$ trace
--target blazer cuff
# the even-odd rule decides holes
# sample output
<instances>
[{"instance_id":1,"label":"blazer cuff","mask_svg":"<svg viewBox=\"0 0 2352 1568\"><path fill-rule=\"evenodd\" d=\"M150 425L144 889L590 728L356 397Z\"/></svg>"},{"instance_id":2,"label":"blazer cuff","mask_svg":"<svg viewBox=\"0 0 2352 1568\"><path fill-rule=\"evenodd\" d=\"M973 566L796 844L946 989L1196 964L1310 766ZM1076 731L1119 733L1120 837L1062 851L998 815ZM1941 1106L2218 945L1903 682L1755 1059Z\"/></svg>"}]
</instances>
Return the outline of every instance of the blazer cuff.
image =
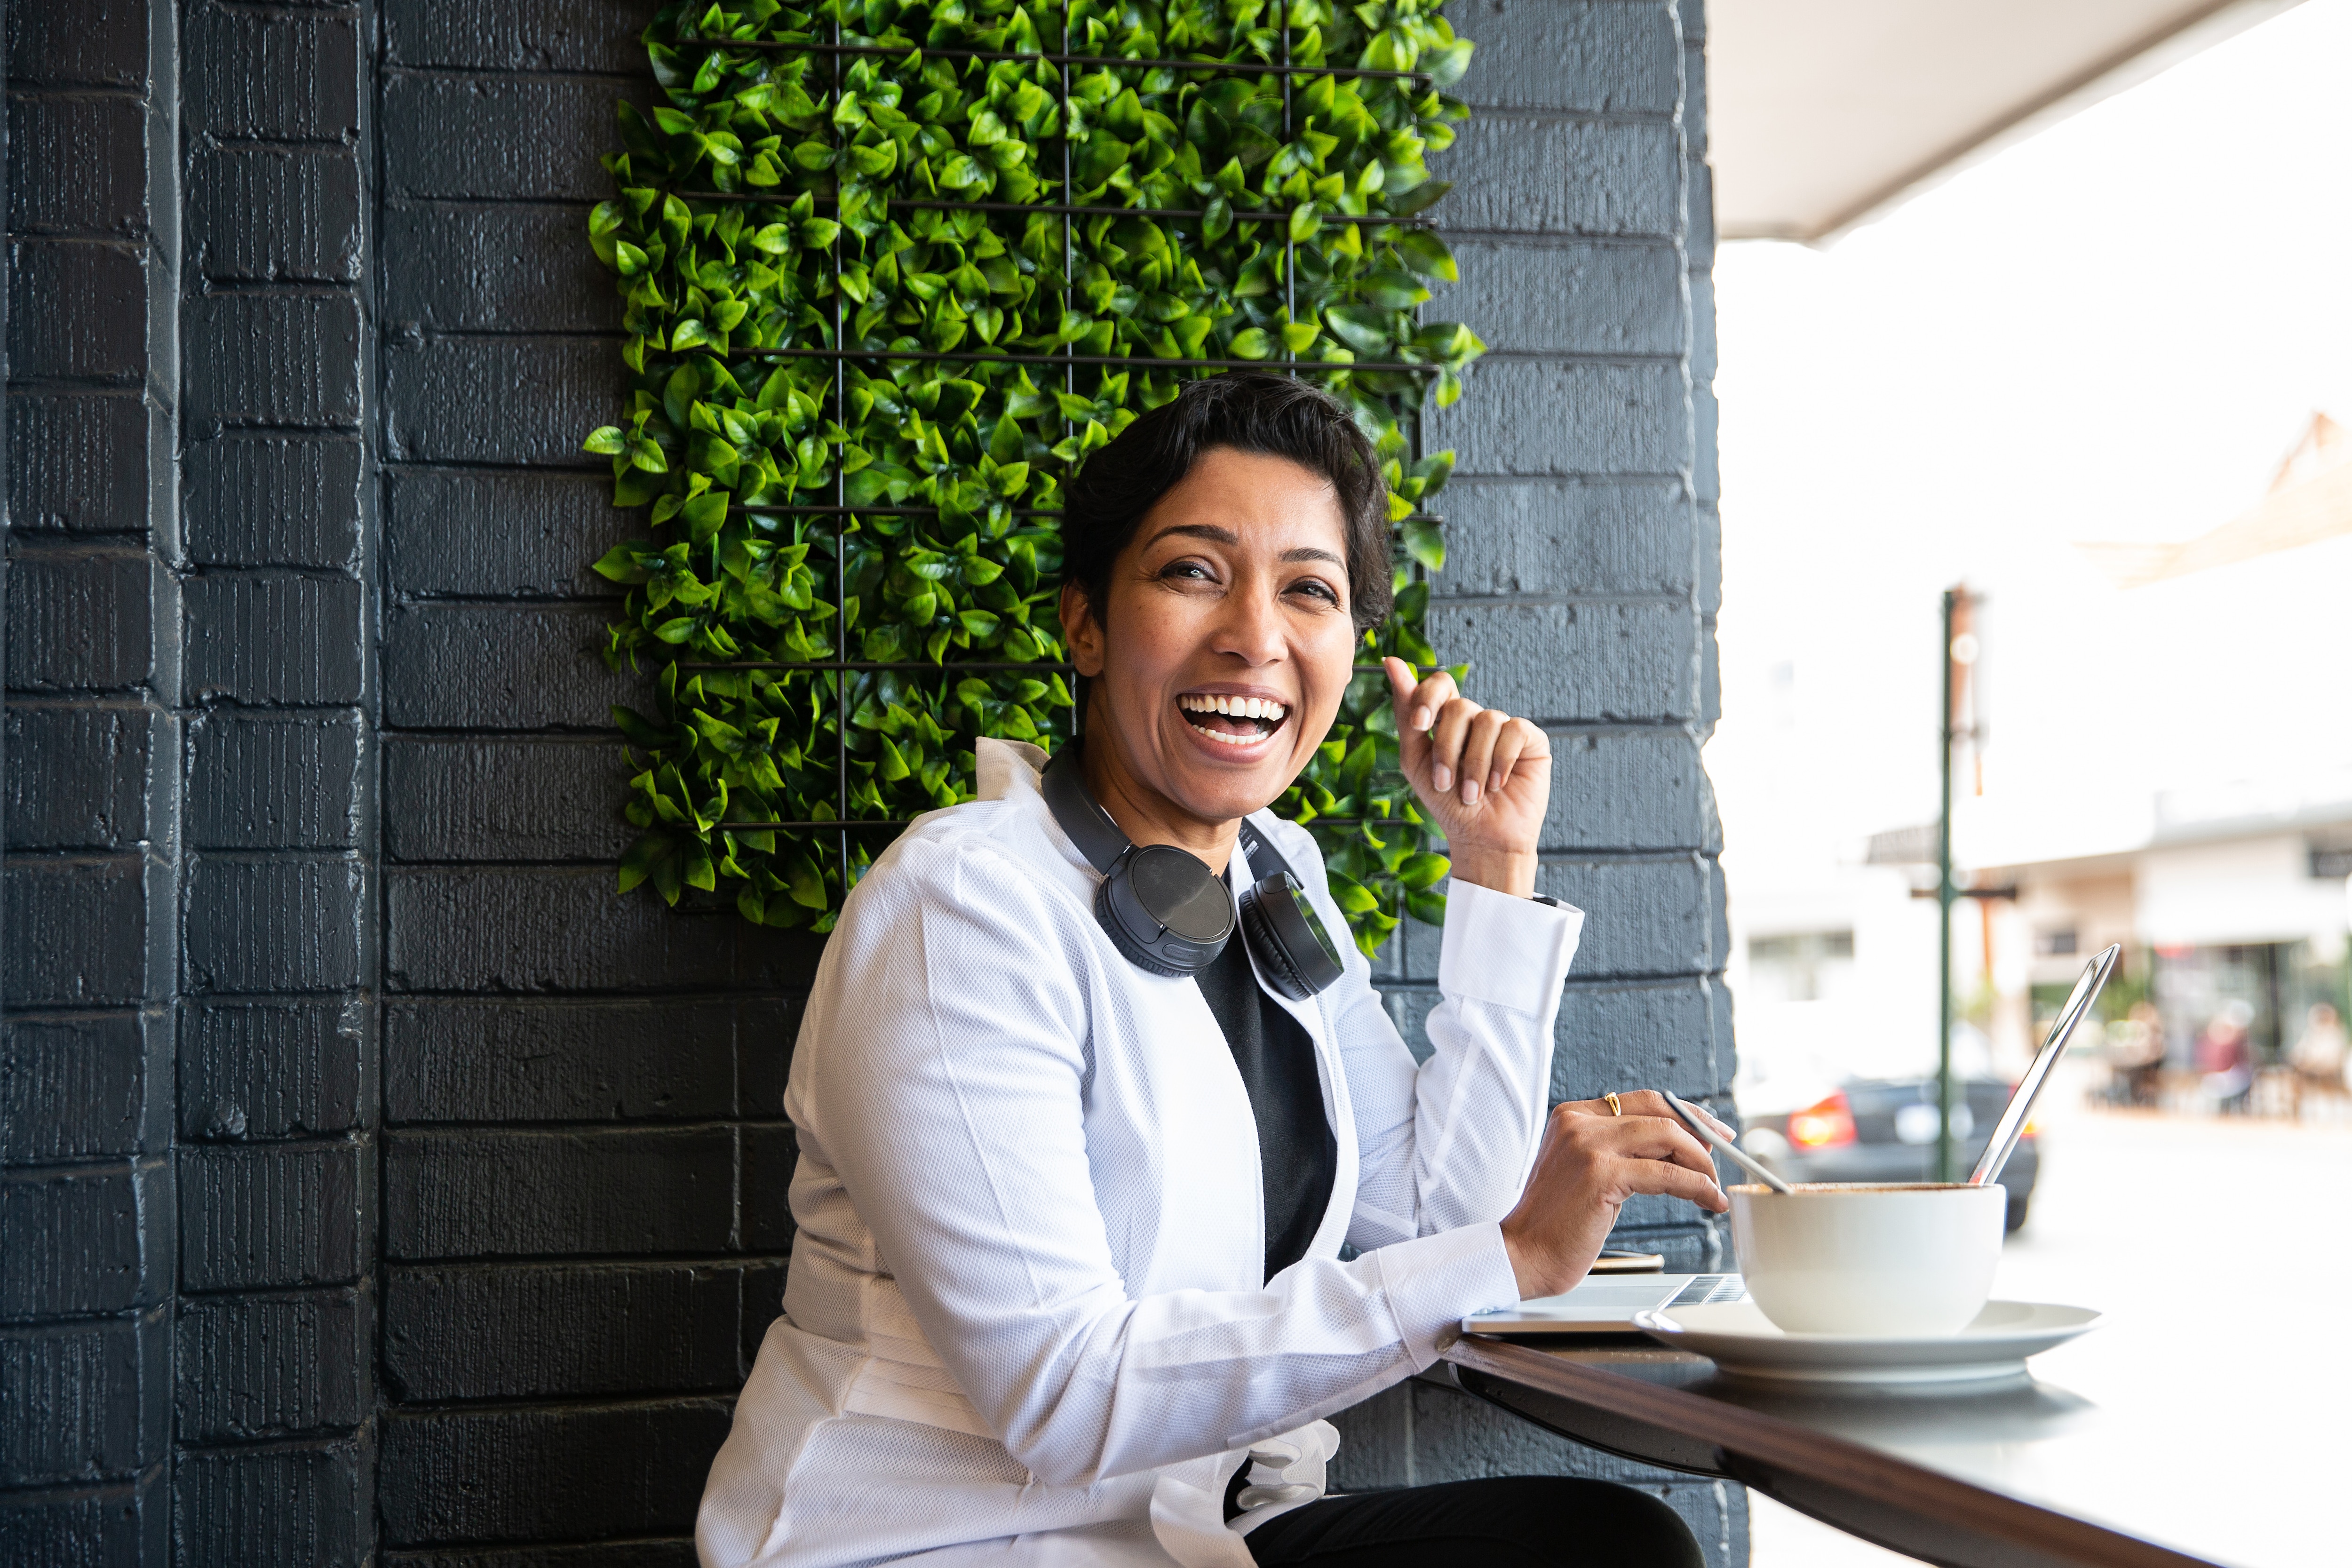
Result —
<instances>
[{"instance_id":1,"label":"blazer cuff","mask_svg":"<svg viewBox=\"0 0 2352 1568\"><path fill-rule=\"evenodd\" d=\"M1384 1292L1415 1372L1433 1364L1443 1349L1458 1338L1461 1319L1491 1308L1516 1305L1519 1300L1517 1279L1496 1222L1465 1226L1379 1248L1371 1256L1379 1259Z\"/></svg>"},{"instance_id":2,"label":"blazer cuff","mask_svg":"<svg viewBox=\"0 0 2352 1568\"><path fill-rule=\"evenodd\" d=\"M1585 912L1567 904L1540 903L1456 879L1449 884L1439 966L1439 988L1447 995L1485 1002L1538 1017L1548 1016L1556 1005L1580 935Z\"/></svg>"}]
</instances>

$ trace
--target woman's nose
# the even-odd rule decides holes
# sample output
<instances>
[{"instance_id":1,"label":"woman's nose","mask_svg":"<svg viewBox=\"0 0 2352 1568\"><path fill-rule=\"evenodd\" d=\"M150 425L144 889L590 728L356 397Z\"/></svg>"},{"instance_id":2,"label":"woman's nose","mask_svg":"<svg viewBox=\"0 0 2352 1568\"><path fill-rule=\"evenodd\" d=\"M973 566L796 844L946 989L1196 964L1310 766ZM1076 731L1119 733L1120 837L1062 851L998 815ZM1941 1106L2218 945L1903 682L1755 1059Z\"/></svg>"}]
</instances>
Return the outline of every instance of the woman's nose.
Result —
<instances>
[{"instance_id":1,"label":"woman's nose","mask_svg":"<svg viewBox=\"0 0 2352 1568\"><path fill-rule=\"evenodd\" d=\"M1253 667L1276 662L1285 656L1286 641L1278 607L1258 595L1244 593L1229 595L1213 632L1214 652L1237 657Z\"/></svg>"}]
</instances>

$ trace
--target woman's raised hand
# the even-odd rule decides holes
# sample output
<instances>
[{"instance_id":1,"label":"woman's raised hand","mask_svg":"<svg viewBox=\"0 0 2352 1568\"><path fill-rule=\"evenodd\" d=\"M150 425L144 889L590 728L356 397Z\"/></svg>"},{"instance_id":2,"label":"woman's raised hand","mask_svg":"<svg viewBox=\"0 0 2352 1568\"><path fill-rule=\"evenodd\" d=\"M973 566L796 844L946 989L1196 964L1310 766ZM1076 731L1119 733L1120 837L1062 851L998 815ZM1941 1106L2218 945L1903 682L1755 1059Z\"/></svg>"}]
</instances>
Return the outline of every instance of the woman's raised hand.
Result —
<instances>
[{"instance_id":1,"label":"woman's raised hand","mask_svg":"<svg viewBox=\"0 0 2352 1568\"><path fill-rule=\"evenodd\" d=\"M1383 662L1391 688L1402 766L1421 800L1445 836L1454 878L1523 897L1534 892L1536 851L1549 798L1550 757L1547 733L1530 721L1477 705L1460 695L1452 677L1443 669L1417 682L1411 664L1391 656Z\"/></svg>"},{"instance_id":2,"label":"woman's raised hand","mask_svg":"<svg viewBox=\"0 0 2352 1568\"><path fill-rule=\"evenodd\" d=\"M1624 1202L1636 1194L1665 1194L1686 1199L1713 1213L1726 1212L1729 1205L1717 1182L1712 1156L1654 1090L1619 1094L1620 1115L1602 1101L1564 1102L1553 1110L1522 1197L1500 1226L1523 1300L1556 1295L1580 1282L1603 1247ZM1729 1137L1733 1130L1717 1121L1717 1129Z\"/></svg>"}]
</instances>

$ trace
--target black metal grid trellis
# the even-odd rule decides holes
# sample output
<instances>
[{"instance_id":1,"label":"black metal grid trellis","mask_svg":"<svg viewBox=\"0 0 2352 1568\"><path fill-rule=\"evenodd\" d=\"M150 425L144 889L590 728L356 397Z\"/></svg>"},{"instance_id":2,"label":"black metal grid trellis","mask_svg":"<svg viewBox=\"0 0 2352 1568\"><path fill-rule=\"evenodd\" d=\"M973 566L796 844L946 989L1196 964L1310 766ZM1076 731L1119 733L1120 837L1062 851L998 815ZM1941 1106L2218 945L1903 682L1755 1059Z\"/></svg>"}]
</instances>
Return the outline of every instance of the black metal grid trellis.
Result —
<instances>
[{"instance_id":1,"label":"black metal grid trellis","mask_svg":"<svg viewBox=\"0 0 2352 1568\"><path fill-rule=\"evenodd\" d=\"M862 56L915 62L924 58L1046 63L1057 67L1062 192L1072 190L1072 149L1067 129L1072 67L1094 66L1115 70L1192 71L1280 78L1284 142L1296 136L1292 82L1301 77L1433 82L1431 73L1292 63L1292 30L1286 10L1276 62L1126 58L1079 53L1002 51L845 42L837 11L830 22L830 39L698 40L720 49L828 56L834 100L843 93L843 60ZM835 409L845 406L846 366L856 361L971 364L1060 365L1064 391L1076 395L1077 369L1118 366L1154 370L1278 369L1288 374L1354 373L1439 374L1444 367L1418 361L1300 360L1286 342L1279 359L1079 355L1068 342L1054 353L845 348L846 315L843 294L835 289L833 347L765 346L732 350L731 357L831 362ZM677 660L678 669L695 671L793 671L832 679L836 729L835 818L717 822L718 831L832 833L845 894L854 881L851 833L904 828L912 818L854 818L850 816L848 680L853 674L894 672L934 676L1022 670L1059 675L1076 672L1067 661L867 661L839 657L824 660ZM882 209L995 212L1061 217L1063 229L1062 314L1072 310L1077 217L1106 216L1202 221L1210 209L879 197ZM938 516L938 507L858 507L847 503L846 476L835 463L832 504L751 504L740 509L757 516ZM1297 322L1297 241L1288 212L1251 210L1227 214L1237 229L1268 222L1283 225L1284 322ZM814 205L836 205L839 196L824 192L685 190L670 193L685 202L789 206L807 195ZM1429 226L1412 215L1318 211L1317 223L1410 228ZM845 529L833 531L835 603L847 603ZM1410 452L1421 458L1421 421L1417 408L1407 414ZM1331 826L1391 824L1395 818L1322 817ZM834 275L842 271L842 235L838 230L827 246ZM1011 517L1060 516L1059 508L1009 508ZM1069 38L1071 0L1061 0L1061 37ZM1444 521L1417 510L1395 522ZM1381 672L1382 665L1359 663L1354 672Z\"/></svg>"}]
</instances>

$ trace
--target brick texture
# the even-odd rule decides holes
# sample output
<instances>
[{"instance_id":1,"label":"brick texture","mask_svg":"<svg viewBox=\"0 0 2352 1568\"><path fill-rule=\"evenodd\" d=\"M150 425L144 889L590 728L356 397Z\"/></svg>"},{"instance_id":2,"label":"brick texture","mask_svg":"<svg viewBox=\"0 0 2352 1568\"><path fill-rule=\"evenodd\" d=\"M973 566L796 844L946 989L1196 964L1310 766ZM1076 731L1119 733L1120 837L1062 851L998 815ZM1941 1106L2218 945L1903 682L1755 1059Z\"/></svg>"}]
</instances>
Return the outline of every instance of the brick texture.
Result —
<instances>
[{"instance_id":1,"label":"brick texture","mask_svg":"<svg viewBox=\"0 0 2352 1568\"><path fill-rule=\"evenodd\" d=\"M133 99L110 96L12 96L6 110L10 157L16 176L8 183L7 227L12 234L64 234L133 237L144 233L147 222L142 109Z\"/></svg>"},{"instance_id":2,"label":"brick texture","mask_svg":"<svg viewBox=\"0 0 2352 1568\"><path fill-rule=\"evenodd\" d=\"M163 1152L168 1148L172 1076L167 1027L151 1013L116 1013L34 1016L0 1023L0 1164L44 1164Z\"/></svg>"},{"instance_id":3,"label":"brick texture","mask_svg":"<svg viewBox=\"0 0 2352 1568\"><path fill-rule=\"evenodd\" d=\"M0 1320L118 1312L152 1304L170 1289L171 1226L142 1223L165 1191L161 1166L145 1162L83 1167L58 1172L17 1172L0 1177L0 1251L8 1258L8 1269L0 1278Z\"/></svg>"},{"instance_id":4,"label":"brick texture","mask_svg":"<svg viewBox=\"0 0 2352 1568\"><path fill-rule=\"evenodd\" d=\"M145 258L142 248L118 244L10 237L8 367L12 378L136 384L144 374L146 351Z\"/></svg>"},{"instance_id":5,"label":"brick texture","mask_svg":"<svg viewBox=\"0 0 2352 1568\"><path fill-rule=\"evenodd\" d=\"M292 437L276 434L226 437L199 444L187 454L185 524L190 554L200 565L259 565L348 569L355 563L361 521L361 447L355 439L319 436Z\"/></svg>"},{"instance_id":6,"label":"brick texture","mask_svg":"<svg viewBox=\"0 0 2352 1568\"><path fill-rule=\"evenodd\" d=\"M379 1499L387 1545L400 1546L453 1540L491 1542L528 1540L558 1541L689 1531L709 1464L729 1428L730 1409L718 1401L695 1400L641 1405L403 1415L383 1425L383 1485Z\"/></svg>"},{"instance_id":7,"label":"brick texture","mask_svg":"<svg viewBox=\"0 0 2352 1568\"><path fill-rule=\"evenodd\" d=\"M191 301L184 320L187 362L184 417L194 432L206 433L218 425L352 426L360 420L359 306L349 293L218 294Z\"/></svg>"},{"instance_id":8,"label":"brick texture","mask_svg":"<svg viewBox=\"0 0 2352 1568\"><path fill-rule=\"evenodd\" d=\"M26 1329L0 1329L0 1418L12 1434L37 1434L37 1442L12 1444L0 1452L0 1484L16 1487L51 1486L131 1477L163 1456L168 1438L168 1342L161 1309L110 1322Z\"/></svg>"},{"instance_id":9,"label":"brick texture","mask_svg":"<svg viewBox=\"0 0 2352 1568\"><path fill-rule=\"evenodd\" d=\"M138 842L147 833L149 776L162 723L152 710L137 702L33 705L18 702L5 715L7 773L5 781L6 843L18 849L119 849Z\"/></svg>"},{"instance_id":10,"label":"brick texture","mask_svg":"<svg viewBox=\"0 0 2352 1568\"><path fill-rule=\"evenodd\" d=\"M191 7L184 37L185 110L190 127L223 138L253 138L280 141L341 141L358 131L360 25L356 16L320 12L259 12L204 3Z\"/></svg>"},{"instance_id":11,"label":"brick texture","mask_svg":"<svg viewBox=\"0 0 2352 1568\"><path fill-rule=\"evenodd\" d=\"M425 470L395 472L386 489L387 570L393 584L401 595L420 597L587 598L614 596L614 585L592 571L590 564L626 535L625 515L610 506L610 475Z\"/></svg>"},{"instance_id":12,"label":"brick texture","mask_svg":"<svg viewBox=\"0 0 2352 1568\"><path fill-rule=\"evenodd\" d=\"M30 395L11 391L6 399L7 468L13 531L142 532L146 527L148 413L135 394Z\"/></svg>"},{"instance_id":13,"label":"brick texture","mask_svg":"<svg viewBox=\"0 0 2352 1568\"><path fill-rule=\"evenodd\" d=\"M181 1441L204 1445L355 1427L364 1415L365 1316L358 1295L347 1290L194 1300L183 1307L175 1326L177 1355L176 1414Z\"/></svg>"},{"instance_id":14,"label":"brick texture","mask_svg":"<svg viewBox=\"0 0 2352 1568\"><path fill-rule=\"evenodd\" d=\"M368 1018L362 1004L332 998L305 1001L220 1001L184 1009L181 1014L179 1129L185 1140L274 1140L349 1131L359 1125L362 1043Z\"/></svg>"},{"instance_id":15,"label":"brick texture","mask_svg":"<svg viewBox=\"0 0 2352 1568\"><path fill-rule=\"evenodd\" d=\"M143 552L120 546L20 549L7 574L6 679L10 689L125 689L144 682L153 670L155 564Z\"/></svg>"},{"instance_id":16,"label":"brick texture","mask_svg":"<svg viewBox=\"0 0 2352 1568\"><path fill-rule=\"evenodd\" d=\"M520 1399L702 1389L731 1393L740 1381L737 1328L743 1281L740 1268L701 1266L510 1266L397 1268L389 1279L384 1303L385 1368L398 1396L405 1400Z\"/></svg>"},{"instance_id":17,"label":"brick texture","mask_svg":"<svg viewBox=\"0 0 2352 1568\"><path fill-rule=\"evenodd\" d=\"M499 1131L388 1133L384 1155L385 1247L394 1258L431 1259L508 1256L697 1254L726 1250L733 1244L736 1133L731 1128L549 1132Z\"/></svg>"},{"instance_id":18,"label":"brick texture","mask_svg":"<svg viewBox=\"0 0 2352 1568\"><path fill-rule=\"evenodd\" d=\"M394 1122L698 1121L730 1116L735 1110L738 1016L749 1033L763 1021L758 1007L714 999L669 1004L643 1000L530 1002L451 999L396 1002L388 1009L385 1026L385 1116Z\"/></svg>"},{"instance_id":19,"label":"brick texture","mask_svg":"<svg viewBox=\"0 0 2352 1568\"><path fill-rule=\"evenodd\" d=\"M225 281L356 282L360 259L359 168L354 153L340 146L292 148L241 145L216 149L198 156L191 171L188 240L197 266L207 279Z\"/></svg>"},{"instance_id":20,"label":"brick texture","mask_svg":"<svg viewBox=\"0 0 2352 1568\"><path fill-rule=\"evenodd\" d=\"M194 1568L228 1568L251 1563L299 1563L323 1568L357 1568L366 1555L362 1522L365 1519L362 1469L366 1457L355 1443L190 1452L181 1458L175 1477L175 1526L183 1549L181 1561Z\"/></svg>"},{"instance_id":21,"label":"brick texture","mask_svg":"<svg viewBox=\"0 0 2352 1568\"><path fill-rule=\"evenodd\" d=\"M182 1283L188 1290L220 1290L349 1283L358 1277L361 1267L359 1241L360 1161L355 1144L339 1142L315 1144L185 1149L180 1155L179 1186L183 1226Z\"/></svg>"}]
</instances>

